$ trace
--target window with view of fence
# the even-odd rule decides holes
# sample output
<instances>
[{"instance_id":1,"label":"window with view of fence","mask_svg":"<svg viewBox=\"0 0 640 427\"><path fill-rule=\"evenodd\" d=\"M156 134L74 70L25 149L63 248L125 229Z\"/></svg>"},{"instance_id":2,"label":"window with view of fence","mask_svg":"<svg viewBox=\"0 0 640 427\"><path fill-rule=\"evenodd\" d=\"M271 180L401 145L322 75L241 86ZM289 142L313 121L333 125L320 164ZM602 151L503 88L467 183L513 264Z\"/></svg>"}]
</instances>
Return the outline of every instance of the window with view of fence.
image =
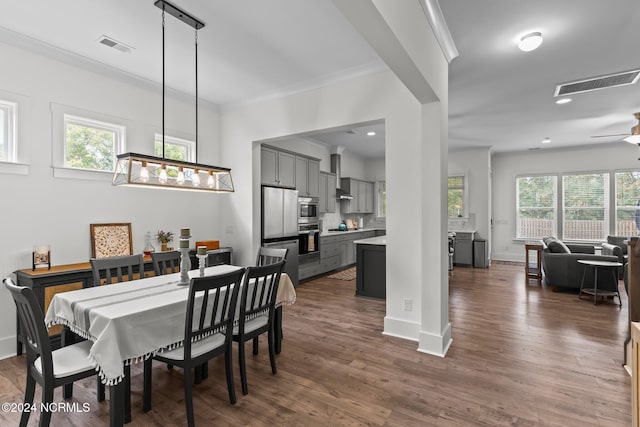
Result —
<instances>
[{"instance_id":1,"label":"window with view of fence","mask_svg":"<svg viewBox=\"0 0 640 427\"><path fill-rule=\"evenodd\" d=\"M548 176L517 177L517 195L516 236L519 238L541 238L545 236L556 235L557 223L556 193L557 185L557 176L548 175Z\"/></svg>"}]
</instances>

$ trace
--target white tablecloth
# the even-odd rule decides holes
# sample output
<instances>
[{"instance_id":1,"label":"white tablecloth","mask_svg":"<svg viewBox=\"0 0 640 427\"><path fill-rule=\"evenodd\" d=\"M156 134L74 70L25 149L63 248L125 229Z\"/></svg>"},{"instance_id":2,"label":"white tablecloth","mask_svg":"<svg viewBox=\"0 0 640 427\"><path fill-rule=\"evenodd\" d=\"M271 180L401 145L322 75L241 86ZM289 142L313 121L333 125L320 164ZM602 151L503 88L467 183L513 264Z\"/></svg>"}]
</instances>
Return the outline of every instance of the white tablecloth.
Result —
<instances>
[{"instance_id":1,"label":"white tablecloth","mask_svg":"<svg viewBox=\"0 0 640 427\"><path fill-rule=\"evenodd\" d=\"M181 345L184 335L184 324L189 286L178 286L180 273L175 273L104 286L83 289L55 294L49 306L45 319L46 325L63 324L79 335L94 342L89 352L103 381L107 385L117 384L124 376L123 363L138 362L156 353ZM278 304L291 304L295 302L295 289L287 274L282 274L276 300ZM205 268L205 275L225 274L241 267L224 265ZM199 274L199 270L191 270L188 275L196 278Z\"/></svg>"}]
</instances>

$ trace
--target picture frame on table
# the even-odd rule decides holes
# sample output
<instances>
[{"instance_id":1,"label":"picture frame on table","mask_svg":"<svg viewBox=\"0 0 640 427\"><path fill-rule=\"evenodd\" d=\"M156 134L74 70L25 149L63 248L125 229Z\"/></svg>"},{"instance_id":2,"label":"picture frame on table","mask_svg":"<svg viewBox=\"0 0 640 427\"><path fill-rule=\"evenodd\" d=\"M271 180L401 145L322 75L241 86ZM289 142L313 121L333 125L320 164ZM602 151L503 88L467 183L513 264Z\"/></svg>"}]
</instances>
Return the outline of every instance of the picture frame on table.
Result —
<instances>
[{"instance_id":1,"label":"picture frame on table","mask_svg":"<svg viewBox=\"0 0 640 427\"><path fill-rule=\"evenodd\" d=\"M32 254L32 271L34 271L38 268L51 268L50 245L37 245L39 246L34 246Z\"/></svg>"},{"instance_id":2,"label":"picture frame on table","mask_svg":"<svg viewBox=\"0 0 640 427\"><path fill-rule=\"evenodd\" d=\"M99 258L128 255L133 255L133 251L131 227L131 223L104 223L100 224L90 224L91 244L91 258Z\"/></svg>"}]
</instances>

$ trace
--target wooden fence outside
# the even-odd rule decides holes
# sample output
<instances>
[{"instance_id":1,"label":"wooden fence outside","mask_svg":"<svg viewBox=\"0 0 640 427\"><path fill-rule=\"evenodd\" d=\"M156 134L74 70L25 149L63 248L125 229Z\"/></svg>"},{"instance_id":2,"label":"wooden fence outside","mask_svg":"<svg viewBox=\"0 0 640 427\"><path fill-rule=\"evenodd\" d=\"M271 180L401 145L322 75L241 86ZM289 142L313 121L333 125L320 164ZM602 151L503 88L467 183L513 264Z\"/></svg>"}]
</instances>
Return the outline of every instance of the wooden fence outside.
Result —
<instances>
[{"instance_id":1,"label":"wooden fence outside","mask_svg":"<svg viewBox=\"0 0 640 427\"><path fill-rule=\"evenodd\" d=\"M564 222L564 239L572 240L604 241L609 234L608 224L603 221L589 220L570 220ZM556 234L553 230L554 221L550 220L530 218L521 218L518 224L519 236L538 237L552 236ZM617 222L617 230L615 234L621 236L635 236L639 234L634 220L621 220Z\"/></svg>"}]
</instances>

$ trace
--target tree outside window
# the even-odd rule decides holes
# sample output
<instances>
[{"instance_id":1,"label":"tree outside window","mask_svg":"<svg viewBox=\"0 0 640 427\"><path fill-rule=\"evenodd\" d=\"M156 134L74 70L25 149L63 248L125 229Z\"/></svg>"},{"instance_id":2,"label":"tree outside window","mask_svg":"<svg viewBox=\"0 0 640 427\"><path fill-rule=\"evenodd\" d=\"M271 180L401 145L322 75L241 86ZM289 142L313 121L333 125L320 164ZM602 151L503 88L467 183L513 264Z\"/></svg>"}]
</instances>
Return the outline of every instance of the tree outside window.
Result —
<instances>
[{"instance_id":1,"label":"tree outside window","mask_svg":"<svg viewBox=\"0 0 640 427\"><path fill-rule=\"evenodd\" d=\"M122 126L74 116L64 115L64 166L70 168L113 172L117 155L123 151L125 130Z\"/></svg>"}]
</instances>

